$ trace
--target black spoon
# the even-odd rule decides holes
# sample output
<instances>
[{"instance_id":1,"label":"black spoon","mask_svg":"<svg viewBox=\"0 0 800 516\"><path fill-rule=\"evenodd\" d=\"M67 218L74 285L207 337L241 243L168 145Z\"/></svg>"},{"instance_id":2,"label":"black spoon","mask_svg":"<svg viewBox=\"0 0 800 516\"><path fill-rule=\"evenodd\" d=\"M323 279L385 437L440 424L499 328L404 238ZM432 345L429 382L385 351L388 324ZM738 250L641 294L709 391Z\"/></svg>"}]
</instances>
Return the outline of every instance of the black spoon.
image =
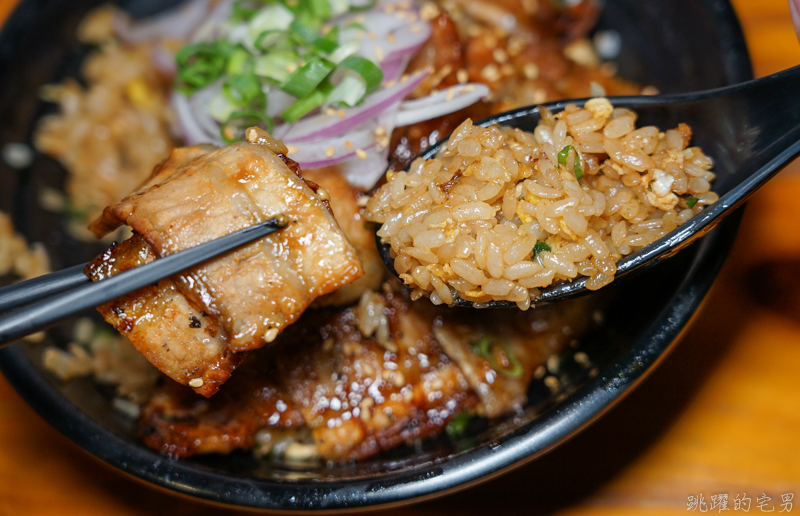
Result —
<instances>
[{"instance_id":1,"label":"black spoon","mask_svg":"<svg viewBox=\"0 0 800 516\"><path fill-rule=\"evenodd\" d=\"M699 146L715 161L713 189L721 198L690 220L659 240L618 262L615 279L646 269L673 255L712 229L759 188L800 154L800 65L769 76L729 87L678 95L619 97L608 98L615 107L629 108L638 113L637 126L654 125L662 129L671 128L682 122L689 124L693 131L693 145ZM523 108L499 114L478 123L485 127L498 124L533 132L539 120L539 106ZM556 284L541 290L541 295L531 302L540 305L578 296L590 292L586 287L586 278L578 278L573 281ZM494 301L477 305L456 296L452 306L473 307L517 307L514 302ZM396 274L389 244L382 244L376 234L379 253L388 269ZM554 102L543 105L554 113L560 111L569 103L582 106L587 99ZM435 156L446 138L420 156L426 160Z\"/></svg>"}]
</instances>

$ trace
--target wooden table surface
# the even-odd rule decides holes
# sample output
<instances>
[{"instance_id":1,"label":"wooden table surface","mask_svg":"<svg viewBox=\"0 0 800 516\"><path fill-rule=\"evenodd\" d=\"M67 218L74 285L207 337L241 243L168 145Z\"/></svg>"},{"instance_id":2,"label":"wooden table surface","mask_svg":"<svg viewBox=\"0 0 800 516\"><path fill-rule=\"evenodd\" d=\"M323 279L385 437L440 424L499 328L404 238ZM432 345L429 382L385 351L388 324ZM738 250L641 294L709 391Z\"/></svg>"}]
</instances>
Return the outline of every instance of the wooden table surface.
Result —
<instances>
[{"instance_id":1,"label":"wooden table surface","mask_svg":"<svg viewBox=\"0 0 800 516\"><path fill-rule=\"evenodd\" d=\"M697 503L696 510L720 510L711 503L727 493L729 514L743 512L748 498L750 512L800 510L800 287L800 251L800 231L794 223L800 216L800 162L796 162L754 197L749 205L735 250L697 322L682 343L643 384L592 427L542 459L488 483L442 499L384 512L388 514L479 514L636 515L685 514L692 496ZM199 515L228 513L142 486L93 459L40 419L0 376L0 515ZM800 64L800 48L791 25L787 0L733 0L745 30L758 76ZM783 291L779 301L762 297L755 278ZM0 0L0 19L4 19L17 0ZM762 509L758 504L763 494L771 498ZM750 235L757 229L766 237L755 239Z\"/></svg>"}]
</instances>

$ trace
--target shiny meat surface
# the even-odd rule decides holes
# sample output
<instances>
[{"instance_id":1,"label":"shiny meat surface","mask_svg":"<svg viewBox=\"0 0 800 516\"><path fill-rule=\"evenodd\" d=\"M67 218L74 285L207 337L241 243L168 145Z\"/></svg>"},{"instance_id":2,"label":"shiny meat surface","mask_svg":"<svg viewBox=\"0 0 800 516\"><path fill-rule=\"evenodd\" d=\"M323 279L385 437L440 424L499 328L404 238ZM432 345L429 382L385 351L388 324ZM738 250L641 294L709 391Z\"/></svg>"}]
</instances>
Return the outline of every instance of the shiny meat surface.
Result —
<instances>
[{"instance_id":1,"label":"shiny meat surface","mask_svg":"<svg viewBox=\"0 0 800 516\"><path fill-rule=\"evenodd\" d=\"M259 428L266 428L278 400L285 402L287 407L280 417L285 418L296 409L311 432L320 454L325 459L338 461L366 457L407 441L439 431L455 415L474 406L477 400L456 365L447 358L431 333L431 319L414 311L396 294L383 294L383 298L393 344L391 350L379 345L375 339L362 335L358 328L358 309L350 308L323 321L313 320L322 314L310 314L278 339L270 354L254 355L220 396L202 402L202 410L195 409L201 401L185 389L166 386L145 406L139 428L149 445L163 451L186 456L196 453L217 452L225 453L231 449L231 441L249 443ZM243 402L235 395L242 392Z\"/></svg>"},{"instance_id":2,"label":"shiny meat surface","mask_svg":"<svg viewBox=\"0 0 800 516\"><path fill-rule=\"evenodd\" d=\"M501 309L493 311L490 316L468 318L446 313L432 330L447 355L457 364L472 388L480 398L482 412L490 418L498 417L509 411L521 408L527 400L527 388L536 369L546 362L547 358L562 349L576 335L583 333L588 320L580 314L586 311L585 302L580 301L545 307L522 313Z\"/></svg>"},{"instance_id":3,"label":"shiny meat surface","mask_svg":"<svg viewBox=\"0 0 800 516\"><path fill-rule=\"evenodd\" d=\"M377 290L383 280L386 270L385 266L377 253L373 225L362 218L363 207L358 205L358 201L365 194L350 184L336 166L323 169L313 169L302 172L304 179L314 182L327 191L330 197L330 206L340 227L355 250L364 270L364 276L354 282L320 298L315 302L315 306L326 306L330 305L343 306L357 301L366 290Z\"/></svg>"},{"instance_id":4,"label":"shiny meat surface","mask_svg":"<svg viewBox=\"0 0 800 516\"><path fill-rule=\"evenodd\" d=\"M139 433L145 444L162 452L177 456L186 456L205 453L228 453L236 449L249 449L254 446L256 431L266 429L289 432L301 427L304 422L299 412L293 407L287 395L264 378L251 372L250 376L241 378L245 381L232 382L220 395L208 400L195 396L189 390L169 381L149 400L140 418Z\"/></svg>"},{"instance_id":5,"label":"shiny meat surface","mask_svg":"<svg viewBox=\"0 0 800 516\"><path fill-rule=\"evenodd\" d=\"M241 352L258 348L271 341L287 326L294 322L313 300L361 277L363 273L359 259L325 205L303 181L275 154L262 144L243 142L209 153L178 167L167 177L157 171L154 176L164 179L106 209L104 227L111 227L110 220L127 223L150 244L157 256L165 256L261 222L278 213L285 213L292 222L284 230L175 277L176 286L194 306L201 307L219 326L227 339L229 352Z\"/></svg>"},{"instance_id":6,"label":"shiny meat surface","mask_svg":"<svg viewBox=\"0 0 800 516\"><path fill-rule=\"evenodd\" d=\"M207 397L216 393L220 385L226 381L244 356L230 351L214 320L207 317L203 311L194 307L178 289L173 280L168 278L99 307L99 312L155 366L177 382L186 385L192 382L195 391ZM95 281L153 261L156 257L151 247L141 236L136 235L126 241L110 248L87 266L86 273Z\"/></svg>"}]
</instances>

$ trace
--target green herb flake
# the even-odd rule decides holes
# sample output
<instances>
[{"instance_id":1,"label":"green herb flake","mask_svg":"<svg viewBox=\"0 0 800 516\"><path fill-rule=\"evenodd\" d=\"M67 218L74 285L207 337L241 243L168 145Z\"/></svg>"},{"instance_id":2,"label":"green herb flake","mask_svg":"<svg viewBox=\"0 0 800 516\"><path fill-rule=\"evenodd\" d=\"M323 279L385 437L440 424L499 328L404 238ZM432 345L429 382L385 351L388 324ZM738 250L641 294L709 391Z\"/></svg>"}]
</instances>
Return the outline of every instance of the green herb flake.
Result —
<instances>
[{"instance_id":1,"label":"green herb flake","mask_svg":"<svg viewBox=\"0 0 800 516\"><path fill-rule=\"evenodd\" d=\"M581 160L580 156L575 148L571 145L567 145L558 153L557 158L559 165L565 166L567 163L568 156L570 152L574 152L575 158L573 172L577 179L580 180L583 176L583 172L581 164Z\"/></svg>"},{"instance_id":2,"label":"green herb flake","mask_svg":"<svg viewBox=\"0 0 800 516\"><path fill-rule=\"evenodd\" d=\"M693 196L690 196L686 201L686 203L687 207L691 209L692 208L696 205L699 200L699 199Z\"/></svg>"},{"instance_id":3,"label":"green herb flake","mask_svg":"<svg viewBox=\"0 0 800 516\"><path fill-rule=\"evenodd\" d=\"M493 340L491 337L485 336L477 341L470 342L473 352L477 355L483 358L488 362L490 367L497 373L510 378L517 378L521 377L523 370L522 365L516 356L507 345L503 344L502 348L507 358L510 368L501 367L495 359L491 351Z\"/></svg>"},{"instance_id":4,"label":"green herb flake","mask_svg":"<svg viewBox=\"0 0 800 516\"><path fill-rule=\"evenodd\" d=\"M455 439L464 435L472 418L472 414L466 410L459 413L454 417L450 421L445 428L446 432L451 439Z\"/></svg>"},{"instance_id":5,"label":"green herb flake","mask_svg":"<svg viewBox=\"0 0 800 516\"><path fill-rule=\"evenodd\" d=\"M552 250L551 248L546 242L542 241L537 241L533 248L533 254L534 256L544 251L551 252Z\"/></svg>"}]
</instances>

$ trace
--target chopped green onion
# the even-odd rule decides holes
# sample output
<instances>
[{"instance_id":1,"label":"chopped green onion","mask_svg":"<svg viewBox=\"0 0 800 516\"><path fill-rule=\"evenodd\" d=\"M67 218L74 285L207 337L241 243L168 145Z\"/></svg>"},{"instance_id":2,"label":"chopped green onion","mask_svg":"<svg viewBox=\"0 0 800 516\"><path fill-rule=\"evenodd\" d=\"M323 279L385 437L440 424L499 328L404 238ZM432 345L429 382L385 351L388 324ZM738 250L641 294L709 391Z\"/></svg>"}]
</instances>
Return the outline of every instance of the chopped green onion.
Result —
<instances>
[{"instance_id":1,"label":"chopped green onion","mask_svg":"<svg viewBox=\"0 0 800 516\"><path fill-rule=\"evenodd\" d=\"M365 97L366 87L364 80L355 73L349 72L341 79L339 83L331 92L326 101L329 104L337 104L351 107L355 106Z\"/></svg>"},{"instance_id":2,"label":"chopped green onion","mask_svg":"<svg viewBox=\"0 0 800 516\"><path fill-rule=\"evenodd\" d=\"M366 96L377 90L383 79L383 72L373 61L359 56L350 56L340 62L339 66L357 73L364 81L366 85Z\"/></svg>"},{"instance_id":3,"label":"chopped green onion","mask_svg":"<svg viewBox=\"0 0 800 516\"><path fill-rule=\"evenodd\" d=\"M331 17L331 6L327 0L308 0L310 10L311 14L317 18L322 19L327 19Z\"/></svg>"},{"instance_id":4,"label":"chopped green onion","mask_svg":"<svg viewBox=\"0 0 800 516\"><path fill-rule=\"evenodd\" d=\"M377 0L370 0L368 3L362 6L350 6L350 11L353 12L357 12L369 10L373 8L377 4Z\"/></svg>"},{"instance_id":5,"label":"chopped green onion","mask_svg":"<svg viewBox=\"0 0 800 516\"><path fill-rule=\"evenodd\" d=\"M450 421L445 428L446 432L450 438L458 438L464 435L471 419L473 414L466 410L459 413L454 417Z\"/></svg>"},{"instance_id":6,"label":"chopped green onion","mask_svg":"<svg viewBox=\"0 0 800 516\"><path fill-rule=\"evenodd\" d=\"M343 104L352 107L362 102L364 98L378 88L383 78L383 72L371 61L362 57L350 56L343 60L339 65L346 73L327 99L328 104Z\"/></svg>"},{"instance_id":7,"label":"chopped green onion","mask_svg":"<svg viewBox=\"0 0 800 516\"><path fill-rule=\"evenodd\" d=\"M339 46L338 39L339 41L339 31L338 27L334 27L324 36L316 39L312 45L315 50L324 54L330 54L336 51Z\"/></svg>"},{"instance_id":8,"label":"chopped green onion","mask_svg":"<svg viewBox=\"0 0 800 516\"><path fill-rule=\"evenodd\" d=\"M295 19L294 13L281 3L275 3L269 5L258 12L249 22L247 28L247 33L251 42L255 43L259 36L266 31L271 31L275 30L284 31L288 30L291 24Z\"/></svg>"},{"instance_id":9,"label":"chopped green onion","mask_svg":"<svg viewBox=\"0 0 800 516\"><path fill-rule=\"evenodd\" d=\"M222 90L225 95L230 101L236 105L243 106L264 95L259 81L257 75L252 74L239 74L231 75L223 82Z\"/></svg>"},{"instance_id":10,"label":"chopped green onion","mask_svg":"<svg viewBox=\"0 0 800 516\"><path fill-rule=\"evenodd\" d=\"M533 248L533 252L532 250L534 256L544 251L551 252L552 250L551 248L546 242L542 241L537 241Z\"/></svg>"},{"instance_id":11,"label":"chopped green onion","mask_svg":"<svg viewBox=\"0 0 800 516\"><path fill-rule=\"evenodd\" d=\"M249 20L257 13L260 7L254 6L252 1L244 0L236 0L232 6L232 20L236 22Z\"/></svg>"},{"instance_id":12,"label":"chopped green onion","mask_svg":"<svg viewBox=\"0 0 800 516\"><path fill-rule=\"evenodd\" d=\"M351 22L344 26L345 29L351 29L358 30L362 32L368 32L368 30L362 23L356 22Z\"/></svg>"},{"instance_id":13,"label":"chopped green onion","mask_svg":"<svg viewBox=\"0 0 800 516\"><path fill-rule=\"evenodd\" d=\"M198 43L185 46L176 54L176 62L179 70L176 79L176 88L189 95L206 87L224 75L230 55L235 51L235 47L230 43L222 40L209 43Z\"/></svg>"},{"instance_id":14,"label":"chopped green onion","mask_svg":"<svg viewBox=\"0 0 800 516\"><path fill-rule=\"evenodd\" d=\"M687 207L691 209L692 208L696 205L699 200L699 199L693 196L690 196L686 201L686 203Z\"/></svg>"},{"instance_id":15,"label":"chopped green onion","mask_svg":"<svg viewBox=\"0 0 800 516\"><path fill-rule=\"evenodd\" d=\"M301 66L301 59L296 53L288 51L276 51L256 58L254 69L254 73L259 76L271 79L277 83L284 83L291 75L296 70Z\"/></svg>"},{"instance_id":16,"label":"chopped green onion","mask_svg":"<svg viewBox=\"0 0 800 516\"><path fill-rule=\"evenodd\" d=\"M583 177L583 173L581 165L581 160L579 155L576 149L571 145L567 145L558 153L557 157L559 165L566 165L569 152L571 151L574 152L575 160L573 170L575 176L579 180Z\"/></svg>"},{"instance_id":17,"label":"chopped green onion","mask_svg":"<svg viewBox=\"0 0 800 516\"><path fill-rule=\"evenodd\" d=\"M239 74L245 72L248 65L251 61L251 54L243 48L238 48L233 51L229 57L226 69L226 74L231 75Z\"/></svg>"},{"instance_id":18,"label":"chopped green onion","mask_svg":"<svg viewBox=\"0 0 800 516\"><path fill-rule=\"evenodd\" d=\"M274 29L270 29L262 32L255 40L253 44L258 50L265 51L277 45L277 44L284 35L284 31Z\"/></svg>"},{"instance_id":19,"label":"chopped green onion","mask_svg":"<svg viewBox=\"0 0 800 516\"><path fill-rule=\"evenodd\" d=\"M331 17L336 17L348 12L350 7L349 0L329 0L331 11Z\"/></svg>"},{"instance_id":20,"label":"chopped green onion","mask_svg":"<svg viewBox=\"0 0 800 516\"><path fill-rule=\"evenodd\" d=\"M487 336L483 336L480 340L471 342L473 352L485 359L493 370L502 375L511 378L519 378L522 374L523 368L521 363L507 345L503 345L503 350L509 362L511 368L507 369L499 366L491 352L491 348L493 339Z\"/></svg>"},{"instance_id":21,"label":"chopped green onion","mask_svg":"<svg viewBox=\"0 0 800 516\"><path fill-rule=\"evenodd\" d=\"M324 91L321 89L315 89L307 96L298 100L281 113L281 118L287 122L292 122L296 121L323 104L325 101L329 92Z\"/></svg>"},{"instance_id":22,"label":"chopped green onion","mask_svg":"<svg viewBox=\"0 0 800 516\"><path fill-rule=\"evenodd\" d=\"M319 38L319 24L305 19L301 20L297 19L290 24L289 33L293 40L300 45L310 45Z\"/></svg>"},{"instance_id":23,"label":"chopped green onion","mask_svg":"<svg viewBox=\"0 0 800 516\"><path fill-rule=\"evenodd\" d=\"M220 127L220 133L222 138L228 145L243 138L243 132L246 128L262 123L267 131L272 131L273 125L271 118L267 116L265 112L261 112L254 110L243 110L233 112L225 123Z\"/></svg>"},{"instance_id":24,"label":"chopped green onion","mask_svg":"<svg viewBox=\"0 0 800 516\"><path fill-rule=\"evenodd\" d=\"M339 63L348 57L356 53L360 48L361 43L357 40L351 40L341 45L334 51L328 55L328 60L332 62L337 64Z\"/></svg>"},{"instance_id":25,"label":"chopped green onion","mask_svg":"<svg viewBox=\"0 0 800 516\"><path fill-rule=\"evenodd\" d=\"M281 86L282 90L300 99L304 98L311 94L320 83L327 78L334 69L334 65L326 60L320 59L312 59L292 74Z\"/></svg>"}]
</instances>

